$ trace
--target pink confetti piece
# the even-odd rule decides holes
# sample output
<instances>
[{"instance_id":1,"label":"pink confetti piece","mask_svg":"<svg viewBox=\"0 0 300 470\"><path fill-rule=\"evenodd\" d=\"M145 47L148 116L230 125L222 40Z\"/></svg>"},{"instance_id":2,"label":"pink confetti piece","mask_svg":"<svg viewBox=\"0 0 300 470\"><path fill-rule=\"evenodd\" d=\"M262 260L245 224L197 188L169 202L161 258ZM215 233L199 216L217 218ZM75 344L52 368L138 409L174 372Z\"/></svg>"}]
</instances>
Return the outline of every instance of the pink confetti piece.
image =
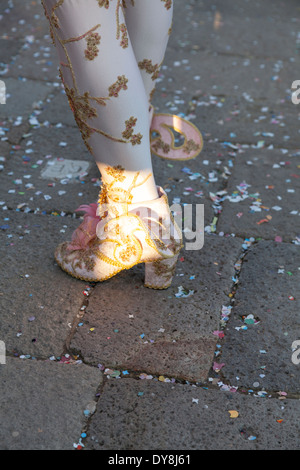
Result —
<instances>
[{"instance_id":1,"label":"pink confetti piece","mask_svg":"<svg viewBox=\"0 0 300 470\"><path fill-rule=\"evenodd\" d=\"M225 366L225 363L219 363L221 364L214 362L213 366L213 370L218 372L219 371Z\"/></svg>"},{"instance_id":2,"label":"pink confetti piece","mask_svg":"<svg viewBox=\"0 0 300 470\"><path fill-rule=\"evenodd\" d=\"M221 339L225 336L223 331L222 331L217 330L212 333L217 336Z\"/></svg>"}]
</instances>

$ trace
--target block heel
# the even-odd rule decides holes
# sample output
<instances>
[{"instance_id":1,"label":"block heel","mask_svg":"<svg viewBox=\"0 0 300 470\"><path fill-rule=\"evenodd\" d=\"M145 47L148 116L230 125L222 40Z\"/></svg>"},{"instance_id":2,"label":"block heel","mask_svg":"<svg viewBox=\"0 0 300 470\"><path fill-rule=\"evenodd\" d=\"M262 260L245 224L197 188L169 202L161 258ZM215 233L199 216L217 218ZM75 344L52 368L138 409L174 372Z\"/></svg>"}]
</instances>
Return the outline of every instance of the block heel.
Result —
<instances>
[{"instance_id":1,"label":"block heel","mask_svg":"<svg viewBox=\"0 0 300 470\"><path fill-rule=\"evenodd\" d=\"M166 289L171 286L172 281L174 273L176 268L176 264L178 259L178 253L174 257L165 259L160 259L156 261L152 262L145 263L145 276L144 285L149 288L156 289Z\"/></svg>"}]
</instances>

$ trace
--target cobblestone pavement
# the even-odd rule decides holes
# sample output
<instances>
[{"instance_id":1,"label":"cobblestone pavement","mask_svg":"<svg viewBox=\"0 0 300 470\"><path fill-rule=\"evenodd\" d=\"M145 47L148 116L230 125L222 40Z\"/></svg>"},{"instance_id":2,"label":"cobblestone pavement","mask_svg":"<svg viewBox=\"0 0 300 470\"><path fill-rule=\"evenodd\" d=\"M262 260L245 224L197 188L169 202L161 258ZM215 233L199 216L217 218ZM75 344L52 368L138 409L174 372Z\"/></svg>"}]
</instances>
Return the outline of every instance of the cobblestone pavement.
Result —
<instances>
[{"instance_id":1,"label":"cobblestone pavement","mask_svg":"<svg viewBox=\"0 0 300 470\"><path fill-rule=\"evenodd\" d=\"M198 251L183 249L171 288L157 292L143 286L143 266L138 266L101 284L88 284L70 277L60 270L52 257L56 244L67 239L80 222L74 211L81 204L97 201L100 174L82 141L58 77L57 60L40 1L6 0L0 6L0 78L6 86L6 104L0 104L0 175L1 299L0 336L2 350L0 370L1 449L170 450L229 450L300 449L300 291L300 213L299 202L300 174L300 105L292 103L292 82L299 80L300 8L297 0L283 2L236 0L176 0L172 33L153 103L157 111L182 116L194 123L202 132L205 147L196 159L178 162L152 157L156 179L168 192L169 202L204 204L205 222L204 247Z\"/></svg>"}]
</instances>

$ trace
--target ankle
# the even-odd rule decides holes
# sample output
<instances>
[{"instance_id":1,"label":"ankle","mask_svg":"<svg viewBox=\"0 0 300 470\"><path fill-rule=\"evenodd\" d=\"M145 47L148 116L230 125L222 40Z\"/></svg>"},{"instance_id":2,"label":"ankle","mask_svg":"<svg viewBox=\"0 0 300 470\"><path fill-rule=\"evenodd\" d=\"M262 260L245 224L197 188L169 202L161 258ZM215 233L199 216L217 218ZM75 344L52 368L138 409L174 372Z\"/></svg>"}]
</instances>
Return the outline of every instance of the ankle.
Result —
<instances>
[{"instance_id":1,"label":"ankle","mask_svg":"<svg viewBox=\"0 0 300 470\"><path fill-rule=\"evenodd\" d=\"M151 170L127 171L120 165L111 167L107 166L101 171L102 177L102 188L99 202L109 202L134 204L145 201L150 201L158 198L158 193L153 174Z\"/></svg>"}]
</instances>

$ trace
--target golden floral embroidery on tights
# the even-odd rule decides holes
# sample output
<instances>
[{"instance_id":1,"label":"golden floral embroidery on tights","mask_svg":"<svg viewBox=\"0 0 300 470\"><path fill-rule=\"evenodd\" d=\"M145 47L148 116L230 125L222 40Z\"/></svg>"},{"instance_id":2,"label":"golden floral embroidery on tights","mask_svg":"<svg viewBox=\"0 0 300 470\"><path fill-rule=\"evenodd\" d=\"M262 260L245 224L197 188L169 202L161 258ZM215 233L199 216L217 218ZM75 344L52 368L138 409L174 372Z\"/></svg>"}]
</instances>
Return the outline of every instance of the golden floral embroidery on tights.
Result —
<instances>
[{"instance_id":1,"label":"golden floral embroidery on tights","mask_svg":"<svg viewBox=\"0 0 300 470\"><path fill-rule=\"evenodd\" d=\"M120 44L120 46L124 49L128 47L128 35L127 31L126 24L120 22L120 16L119 12L120 8L124 11L124 10L127 6L125 0L117 0L116 11L116 19L117 31L116 38L118 41L121 37ZM103 7L107 9L109 9L110 5L109 0L97 0L98 2L99 7ZM134 1L132 0L131 0L131 4L134 5Z\"/></svg>"},{"instance_id":2,"label":"golden floral embroidery on tights","mask_svg":"<svg viewBox=\"0 0 300 470\"><path fill-rule=\"evenodd\" d=\"M69 39L60 40L61 44L65 45L66 44L70 43L77 42L81 41L82 39L86 39L90 37L96 29L100 28L101 26L102 25L98 24L96 25L85 33L79 36L75 37L67 38ZM100 39L100 36L99 37Z\"/></svg>"},{"instance_id":3,"label":"golden floral embroidery on tights","mask_svg":"<svg viewBox=\"0 0 300 470\"><path fill-rule=\"evenodd\" d=\"M167 10L169 10L172 6L172 0L160 0L165 3L164 4L164 5Z\"/></svg>"},{"instance_id":4,"label":"golden floral embroidery on tights","mask_svg":"<svg viewBox=\"0 0 300 470\"><path fill-rule=\"evenodd\" d=\"M140 70L144 70L147 72L146 73L150 74L153 81L155 81L158 77L161 64L152 64L152 61L149 59L144 59L144 60L139 62L138 65L140 69Z\"/></svg>"},{"instance_id":5,"label":"golden floral embroidery on tights","mask_svg":"<svg viewBox=\"0 0 300 470\"><path fill-rule=\"evenodd\" d=\"M88 142L88 140L93 133L98 133L116 142L127 143L129 142L133 145L141 143L142 136L140 133L135 135L133 133L133 127L135 126L137 119L133 123L132 118L128 122L128 127L127 125L127 121L125 122L128 132L126 140L114 137L102 131L91 126L87 123L87 119L92 119L98 117L96 108L91 105L91 101L102 106L106 106L107 102L110 98L110 96L118 96L119 91L122 89L127 90L127 80L125 76L119 76L117 81L109 89L109 97L97 97L91 96L89 92L86 92L82 95L77 92L77 89L69 87L64 81L62 74L60 70L60 76L65 88L65 90L69 103L70 107L73 112L75 120L80 130L83 139L89 151L93 154L92 149ZM60 64L68 66L69 65L68 64Z\"/></svg>"},{"instance_id":6,"label":"golden floral embroidery on tights","mask_svg":"<svg viewBox=\"0 0 300 470\"><path fill-rule=\"evenodd\" d=\"M109 7L109 0L98 0L99 7L103 7L104 6L107 10Z\"/></svg>"},{"instance_id":7,"label":"golden floral embroidery on tights","mask_svg":"<svg viewBox=\"0 0 300 470\"><path fill-rule=\"evenodd\" d=\"M127 90L129 88L127 87L128 79L124 76L126 75L121 75L123 76L118 76L118 78L116 82L109 87L109 96L112 97L117 97L119 96L119 92L123 89L123 90Z\"/></svg>"},{"instance_id":8,"label":"golden floral embroidery on tights","mask_svg":"<svg viewBox=\"0 0 300 470\"><path fill-rule=\"evenodd\" d=\"M88 150L92 153L92 149L88 142L88 140L92 134L93 132L90 128L82 118L82 113L75 108L77 107L73 107L73 103L69 99L69 103L74 115L75 120L78 127L81 133L82 138Z\"/></svg>"},{"instance_id":9,"label":"golden floral embroidery on tights","mask_svg":"<svg viewBox=\"0 0 300 470\"><path fill-rule=\"evenodd\" d=\"M88 149L88 150L92 152L92 150L87 141L95 130L87 124L85 120L90 119L97 117L97 110L89 102L94 101L100 105L106 106L105 100L108 98L92 97L89 92L86 92L82 95L77 94L74 88L69 88L64 82L61 72L60 71L60 75L62 79L70 107L74 115L75 121L78 126L81 133L83 139Z\"/></svg>"},{"instance_id":10,"label":"golden floral embroidery on tights","mask_svg":"<svg viewBox=\"0 0 300 470\"><path fill-rule=\"evenodd\" d=\"M120 46L124 49L128 47L128 37L127 28L124 22L120 26L121 37Z\"/></svg>"},{"instance_id":11,"label":"golden floral embroidery on tights","mask_svg":"<svg viewBox=\"0 0 300 470\"><path fill-rule=\"evenodd\" d=\"M150 172L140 183L136 183L141 172L136 172L134 176L130 185L128 185L127 189L122 188L118 183L122 183L126 180L125 170L120 164L115 166L109 166L105 167L103 179L102 186L99 196L98 204L108 203L108 196L112 202L116 202L131 203L133 198L132 191L136 188L142 185L152 176ZM112 180L111 182L107 182L107 176L111 176Z\"/></svg>"},{"instance_id":12,"label":"golden floral embroidery on tights","mask_svg":"<svg viewBox=\"0 0 300 470\"><path fill-rule=\"evenodd\" d=\"M70 69L72 70L71 62L68 56L67 49L66 51L65 45L71 43L78 42L85 39L87 43L87 49L84 50L86 59L90 60L94 60L98 54L99 50L97 46L100 44L101 38L100 34L93 32L97 29L100 28L101 24L97 24L83 35L62 40L58 39L63 48L68 59ZM73 79L74 81L74 74Z\"/></svg>"},{"instance_id":13,"label":"golden floral embroidery on tights","mask_svg":"<svg viewBox=\"0 0 300 470\"><path fill-rule=\"evenodd\" d=\"M87 43L87 48L85 51L85 58L92 61L98 54L98 46L102 37L94 31L102 25L98 24L85 33L79 36L63 39L59 36L58 28L55 28L53 23L58 24L56 21L55 9L62 5L65 0L59 0L52 9L52 15L51 18L45 6L44 0L41 0L45 11L45 15L50 23L50 32L54 44L59 43L65 53L66 59L66 63L61 61L60 65L69 69L71 74L71 85L64 82L61 68L60 74L68 99L70 107L73 112L75 120L81 133L84 142L91 154L93 154L93 150L88 141L92 134L97 133L115 142L136 144L140 144L143 136L139 133L133 134L133 128L136 124L136 120L132 117L125 122L126 128L122 135L124 138L118 138L92 126L86 121L97 117L97 109L91 104L92 100L96 104L105 106L107 100L114 96L118 96L119 90L127 90L127 77L120 75L117 80L109 89L109 96L105 97L92 97L88 91L81 95L78 87L76 77L68 51L69 44L75 43L85 39ZM122 0L118 0L116 9L117 29L117 39L121 38L119 33L124 32L120 44L127 48L127 37L125 34L125 30L119 20L119 10L124 6ZM99 6L108 9L110 4L108 0L98 0Z\"/></svg>"},{"instance_id":14,"label":"golden floral embroidery on tights","mask_svg":"<svg viewBox=\"0 0 300 470\"><path fill-rule=\"evenodd\" d=\"M130 117L130 119L125 121L126 128L124 132L123 130L122 136L133 145L140 144L143 136L139 133L137 134L133 134L133 129L135 126L138 118Z\"/></svg>"},{"instance_id":15,"label":"golden floral embroidery on tights","mask_svg":"<svg viewBox=\"0 0 300 470\"><path fill-rule=\"evenodd\" d=\"M64 2L64 0L59 0L53 7L51 13L51 20L52 24L55 28L59 28L59 21L55 13L55 10L61 6Z\"/></svg>"},{"instance_id":16,"label":"golden floral embroidery on tights","mask_svg":"<svg viewBox=\"0 0 300 470\"><path fill-rule=\"evenodd\" d=\"M123 17L124 15L124 8L126 8L126 4L125 4L124 0L117 0L116 13L116 24L117 30L116 39L119 40L122 32L123 35L121 28L124 32L124 27L125 27L126 30L126 26L123 22L121 25L120 18L120 8L123 13ZM122 36L121 40L120 45L124 48L122 44L123 38ZM126 44L126 41L124 37L124 44Z\"/></svg>"},{"instance_id":17,"label":"golden floral embroidery on tights","mask_svg":"<svg viewBox=\"0 0 300 470\"><path fill-rule=\"evenodd\" d=\"M150 93L149 97L149 101L150 103L153 99L154 94L156 90L154 87Z\"/></svg>"},{"instance_id":18,"label":"golden floral embroidery on tights","mask_svg":"<svg viewBox=\"0 0 300 470\"><path fill-rule=\"evenodd\" d=\"M55 46L55 38L53 30L53 27L49 16L43 0L42 1L42 6L44 10L45 16L48 20L49 22L50 32L50 36L52 40L52 42Z\"/></svg>"},{"instance_id":19,"label":"golden floral embroidery on tights","mask_svg":"<svg viewBox=\"0 0 300 470\"><path fill-rule=\"evenodd\" d=\"M87 37L85 39L87 43L87 48L85 51L84 50L86 59L90 60L94 60L98 55L99 50L97 46L99 45L101 40L101 36L97 33L92 33Z\"/></svg>"},{"instance_id":20,"label":"golden floral embroidery on tights","mask_svg":"<svg viewBox=\"0 0 300 470\"><path fill-rule=\"evenodd\" d=\"M123 182L126 178L126 177L124 174L125 169L120 165L115 165L117 166L111 167L109 166L105 168L106 173L112 177L115 181Z\"/></svg>"}]
</instances>

